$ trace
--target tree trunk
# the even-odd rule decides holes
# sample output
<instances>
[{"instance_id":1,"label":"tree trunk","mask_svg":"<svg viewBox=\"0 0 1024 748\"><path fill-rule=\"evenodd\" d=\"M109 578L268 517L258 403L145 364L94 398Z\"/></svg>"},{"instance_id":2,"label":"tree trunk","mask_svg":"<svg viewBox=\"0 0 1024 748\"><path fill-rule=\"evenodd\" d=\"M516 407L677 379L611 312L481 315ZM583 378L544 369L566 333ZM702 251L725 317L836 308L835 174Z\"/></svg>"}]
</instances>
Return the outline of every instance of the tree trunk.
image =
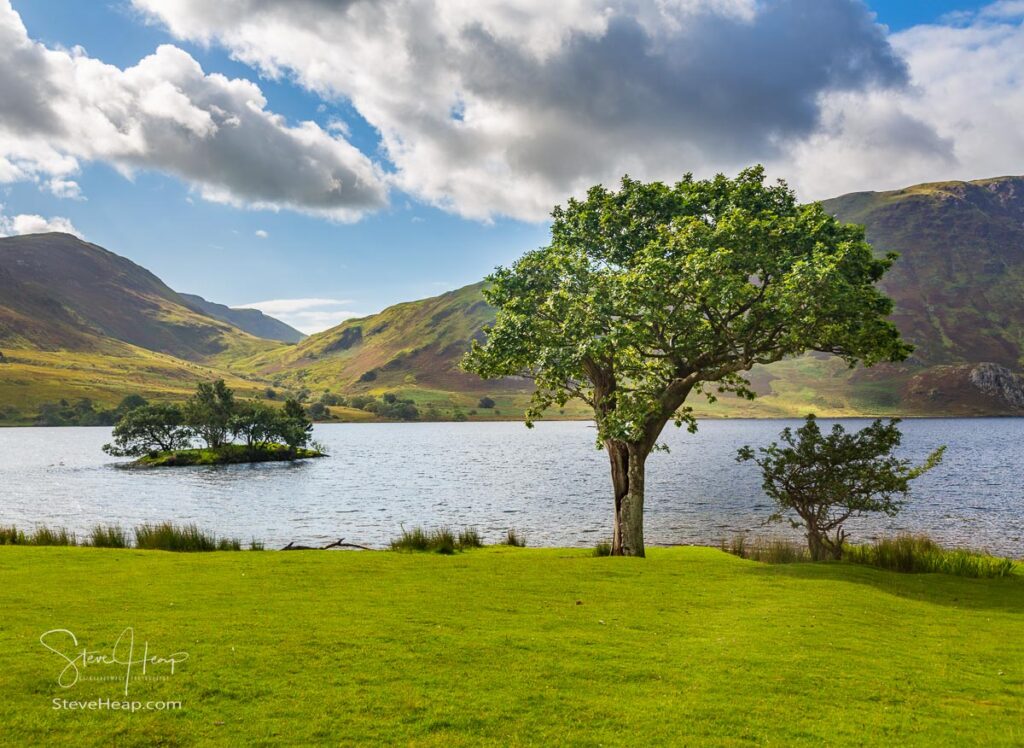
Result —
<instances>
[{"instance_id":1,"label":"tree trunk","mask_svg":"<svg viewBox=\"0 0 1024 748\"><path fill-rule=\"evenodd\" d=\"M643 533L643 516L645 469L645 461L651 449L641 444L629 443L609 439L605 444L610 457L614 497L614 515L612 549L612 555L636 556L641 557L645 556Z\"/></svg>"}]
</instances>

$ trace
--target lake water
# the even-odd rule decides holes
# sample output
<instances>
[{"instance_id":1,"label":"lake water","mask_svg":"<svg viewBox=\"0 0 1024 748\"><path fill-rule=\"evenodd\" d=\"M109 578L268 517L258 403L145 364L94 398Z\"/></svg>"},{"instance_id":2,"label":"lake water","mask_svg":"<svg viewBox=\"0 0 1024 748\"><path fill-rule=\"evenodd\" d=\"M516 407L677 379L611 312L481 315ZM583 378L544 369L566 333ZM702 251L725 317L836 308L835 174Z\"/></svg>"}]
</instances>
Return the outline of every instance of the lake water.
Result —
<instances>
[{"instance_id":1,"label":"lake water","mask_svg":"<svg viewBox=\"0 0 1024 748\"><path fill-rule=\"evenodd\" d=\"M610 483L606 453L594 449L594 430L583 422L548 422L529 430L519 423L318 424L314 437L327 446L331 457L297 463L138 470L124 470L99 449L109 438L109 428L0 429L0 523L30 528L44 523L82 532L98 523L193 522L220 535L262 539L270 549L294 541L310 544L341 538L380 547L406 526L476 527L488 541L495 541L510 527L525 535L530 545L590 546L610 536ZM887 532L924 531L939 540L1024 557L1024 419L933 419L903 421L905 455L919 460L941 443L949 446L944 464L915 482L910 506L898 517L862 520L849 524L855 540ZM697 435L670 428L663 434L672 451L650 456L645 534L650 544L715 543L740 531L764 535L791 533L784 525L761 526L772 509L761 491L757 467L733 461L739 446L766 444L790 421L703 420ZM843 420L848 428L861 428L866 421Z\"/></svg>"}]
</instances>

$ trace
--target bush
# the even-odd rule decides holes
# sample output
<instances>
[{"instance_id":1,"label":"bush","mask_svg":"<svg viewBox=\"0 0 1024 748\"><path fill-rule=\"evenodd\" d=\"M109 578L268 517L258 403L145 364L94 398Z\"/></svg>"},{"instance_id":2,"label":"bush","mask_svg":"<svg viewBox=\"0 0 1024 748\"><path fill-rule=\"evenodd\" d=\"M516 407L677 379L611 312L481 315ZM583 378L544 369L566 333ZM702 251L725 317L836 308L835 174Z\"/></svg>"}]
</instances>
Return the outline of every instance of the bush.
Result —
<instances>
[{"instance_id":1,"label":"bush","mask_svg":"<svg viewBox=\"0 0 1024 748\"><path fill-rule=\"evenodd\" d=\"M492 398L486 396L480 398L478 405L479 408L484 409L489 409L494 408L496 403Z\"/></svg>"},{"instance_id":2,"label":"bush","mask_svg":"<svg viewBox=\"0 0 1024 748\"><path fill-rule=\"evenodd\" d=\"M128 534L122 527L115 525L106 526L96 525L91 531L89 535L88 544L94 547L101 548L129 548L129 543Z\"/></svg>"},{"instance_id":3,"label":"bush","mask_svg":"<svg viewBox=\"0 0 1024 748\"><path fill-rule=\"evenodd\" d=\"M360 382L370 382L376 380L378 375L376 371L371 370L362 374L359 379Z\"/></svg>"},{"instance_id":4,"label":"bush","mask_svg":"<svg viewBox=\"0 0 1024 748\"><path fill-rule=\"evenodd\" d=\"M215 535L201 532L195 524L177 526L170 522L165 522L156 525L144 524L135 528L136 547L140 549L182 552L200 552L220 550L240 550L241 542L234 539L217 539Z\"/></svg>"},{"instance_id":5,"label":"bush","mask_svg":"<svg viewBox=\"0 0 1024 748\"><path fill-rule=\"evenodd\" d=\"M611 556L612 550L612 546L610 542L603 541L596 544L593 551L593 555L596 557L606 557Z\"/></svg>"},{"instance_id":6,"label":"bush","mask_svg":"<svg viewBox=\"0 0 1024 748\"><path fill-rule=\"evenodd\" d=\"M526 547L526 542L525 538L517 534L515 530L509 529L506 534L505 538L501 544L503 545L517 547Z\"/></svg>"},{"instance_id":7,"label":"bush","mask_svg":"<svg viewBox=\"0 0 1024 748\"><path fill-rule=\"evenodd\" d=\"M328 408L322 401L318 401L311 404L306 408L306 412L309 418L316 420L325 418L330 416Z\"/></svg>"},{"instance_id":8,"label":"bush","mask_svg":"<svg viewBox=\"0 0 1024 748\"><path fill-rule=\"evenodd\" d=\"M778 510L770 519L780 520L786 515L793 528L804 528L812 559L817 560L841 558L845 544L846 533L843 526L848 519L871 513L898 514L909 494L910 482L941 462L945 447L934 450L919 467L894 455L902 440L897 418L885 424L879 419L857 432L849 433L839 424L835 424L825 436L812 413L795 432L787 426L781 433L782 445L774 443L755 452L749 445L738 450L737 461L753 461L761 468L764 492L774 501Z\"/></svg>"},{"instance_id":9,"label":"bush","mask_svg":"<svg viewBox=\"0 0 1024 748\"><path fill-rule=\"evenodd\" d=\"M1015 563L1007 558L998 558L965 549L945 549L926 536L902 534L892 538L882 538L869 544L845 546L843 556L845 561L906 573L940 573L975 578L996 578L1008 576L1014 571Z\"/></svg>"}]
</instances>

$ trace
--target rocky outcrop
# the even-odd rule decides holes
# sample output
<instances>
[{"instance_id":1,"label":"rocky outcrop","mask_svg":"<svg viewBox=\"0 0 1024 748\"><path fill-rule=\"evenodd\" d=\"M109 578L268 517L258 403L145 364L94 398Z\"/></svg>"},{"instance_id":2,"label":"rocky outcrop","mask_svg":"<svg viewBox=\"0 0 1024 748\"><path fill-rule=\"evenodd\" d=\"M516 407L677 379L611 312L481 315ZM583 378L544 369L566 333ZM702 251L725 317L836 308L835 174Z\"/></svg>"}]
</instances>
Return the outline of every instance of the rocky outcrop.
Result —
<instances>
[{"instance_id":1,"label":"rocky outcrop","mask_svg":"<svg viewBox=\"0 0 1024 748\"><path fill-rule=\"evenodd\" d=\"M1024 377L1003 366L992 363L981 363L973 368L969 375L969 380L972 385L984 394L998 398L1014 408L1024 409Z\"/></svg>"}]
</instances>

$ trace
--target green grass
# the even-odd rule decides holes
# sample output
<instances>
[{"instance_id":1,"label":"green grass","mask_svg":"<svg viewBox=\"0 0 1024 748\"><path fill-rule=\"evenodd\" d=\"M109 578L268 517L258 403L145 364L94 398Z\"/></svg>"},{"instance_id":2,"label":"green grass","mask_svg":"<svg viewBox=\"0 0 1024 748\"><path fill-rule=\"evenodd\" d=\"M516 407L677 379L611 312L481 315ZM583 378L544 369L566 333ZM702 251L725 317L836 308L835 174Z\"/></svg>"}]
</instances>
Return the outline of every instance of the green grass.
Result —
<instances>
[{"instance_id":1,"label":"green grass","mask_svg":"<svg viewBox=\"0 0 1024 748\"><path fill-rule=\"evenodd\" d=\"M393 551L416 552L429 552L447 555L460 551L483 547L483 542L477 530L467 528L463 530L456 536L451 529L444 527L431 530L427 530L421 527L416 527L411 530L402 529L401 534L390 542L389 546Z\"/></svg>"},{"instance_id":2,"label":"green grass","mask_svg":"<svg viewBox=\"0 0 1024 748\"><path fill-rule=\"evenodd\" d=\"M650 549L648 559L594 558L589 550L494 548L450 556L377 552L178 554L87 548L0 547L0 706L1 742L13 745L319 745L323 744L502 745L1020 745L1024 732L1024 577L980 580L940 575L904 575L851 564L761 565L706 548ZM167 680L134 680L129 691L132 700L181 700L181 712L56 711L51 699L119 698L119 683L89 681L63 691L55 682L63 661L38 642L42 632L66 627L90 650L108 651L127 625L154 656L186 651L190 658Z\"/></svg>"}]
</instances>

